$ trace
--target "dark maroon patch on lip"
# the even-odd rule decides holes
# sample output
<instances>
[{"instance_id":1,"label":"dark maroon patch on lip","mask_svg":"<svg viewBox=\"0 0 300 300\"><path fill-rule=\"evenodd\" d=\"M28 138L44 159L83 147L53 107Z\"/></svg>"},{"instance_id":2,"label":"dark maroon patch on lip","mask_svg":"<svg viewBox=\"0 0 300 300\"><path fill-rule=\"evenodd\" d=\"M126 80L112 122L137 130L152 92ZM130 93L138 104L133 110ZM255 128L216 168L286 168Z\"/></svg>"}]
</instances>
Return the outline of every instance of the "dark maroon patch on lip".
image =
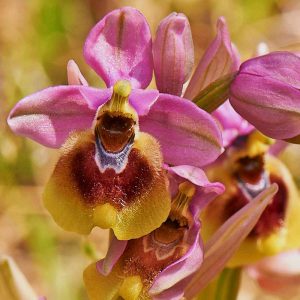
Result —
<instances>
[{"instance_id":1,"label":"dark maroon patch on lip","mask_svg":"<svg viewBox=\"0 0 300 300\"><path fill-rule=\"evenodd\" d=\"M250 234L250 236L263 236L268 235L275 230L280 228L283 224L286 215L288 196L288 191L286 186L282 179L277 176L271 175L270 178L270 182L278 184L278 191L274 197L272 202L264 211L254 228Z\"/></svg>"},{"instance_id":2,"label":"dark maroon patch on lip","mask_svg":"<svg viewBox=\"0 0 300 300\"><path fill-rule=\"evenodd\" d=\"M250 157L246 156L242 158L241 158L237 161L238 167L236 174L237 177L249 183L255 184L255 183L259 181L264 171L264 159L262 155L258 155L254 157Z\"/></svg>"},{"instance_id":3,"label":"dark maroon patch on lip","mask_svg":"<svg viewBox=\"0 0 300 300\"><path fill-rule=\"evenodd\" d=\"M281 178L275 175L271 174L270 177L270 182L278 184L278 191L274 197L272 203L266 208L255 226L249 235L250 237L254 237L258 236L262 237L271 234L274 230L279 229L282 225L284 221L286 213L288 197L288 192L287 188L285 184ZM230 218L233 214L239 210L248 203L248 199L245 196L242 191L239 190L237 194L230 199L227 203L224 209L226 213L225 219Z\"/></svg>"},{"instance_id":4,"label":"dark maroon patch on lip","mask_svg":"<svg viewBox=\"0 0 300 300\"><path fill-rule=\"evenodd\" d=\"M103 173L100 172L95 160L95 144L91 143L90 145L80 148L72 158L71 165L71 173L75 184L74 188L78 189L86 204L93 206L103 203L109 203L118 209L119 209L133 202L147 191L153 180L154 176L154 171L146 158L141 155L138 149L133 148L130 153L128 158L128 162L125 169L122 173L116 174L113 169L108 169Z\"/></svg>"},{"instance_id":5,"label":"dark maroon patch on lip","mask_svg":"<svg viewBox=\"0 0 300 300\"><path fill-rule=\"evenodd\" d=\"M140 275L142 278L145 285L150 285L158 274L168 266L182 257L185 253L186 249L182 247L179 247L175 249L174 253L163 259L157 261L155 251L159 251L159 253L170 253L173 249L181 244L183 239L186 228L182 228L169 219L166 222L162 224L160 228L141 238L130 240L122 256L122 269L126 276ZM166 240L166 244L162 243L152 243L159 230L163 236L168 233L169 237L165 236ZM148 246L150 246L153 250L145 252L144 245L145 239Z\"/></svg>"}]
</instances>

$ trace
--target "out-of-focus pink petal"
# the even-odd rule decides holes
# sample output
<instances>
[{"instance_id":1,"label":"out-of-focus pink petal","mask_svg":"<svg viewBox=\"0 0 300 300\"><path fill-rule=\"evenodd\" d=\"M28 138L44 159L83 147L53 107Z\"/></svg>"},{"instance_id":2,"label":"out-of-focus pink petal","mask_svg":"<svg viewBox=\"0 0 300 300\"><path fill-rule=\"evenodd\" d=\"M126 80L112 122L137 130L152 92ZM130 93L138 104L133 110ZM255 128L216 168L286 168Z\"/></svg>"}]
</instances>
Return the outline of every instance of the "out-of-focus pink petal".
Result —
<instances>
[{"instance_id":1,"label":"out-of-focus pink petal","mask_svg":"<svg viewBox=\"0 0 300 300\"><path fill-rule=\"evenodd\" d=\"M98 262L97 263L97 269L102 275L107 276L111 271L114 266L123 253L127 245L127 241L125 240L118 240L115 236L113 232L111 230L110 235L111 233L110 239L110 243L108 251L106 257Z\"/></svg>"},{"instance_id":2,"label":"out-of-focus pink petal","mask_svg":"<svg viewBox=\"0 0 300 300\"><path fill-rule=\"evenodd\" d=\"M216 37L210 45L203 56L198 65L195 71L185 92L184 97L188 99L192 99L196 97L199 93L201 91L211 83L223 76L235 71L238 69L239 61L236 52L232 47L228 31L224 17L219 17L217 24L217 33Z\"/></svg>"},{"instance_id":3,"label":"out-of-focus pink petal","mask_svg":"<svg viewBox=\"0 0 300 300\"><path fill-rule=\"evenodd\" d=\"M285 252L278 255L266 258L251 266L247 268L248 274L252 277L257 281L261 288L273 294L287 298L291 298L296 295L299 295L300 289L300 250L293 250L291 251Z\"/></svg>"},{"instance_id":4,"label":"out-of-focus pink petal","mask_svg":"<svg viewBox=\"0 0 300 300\"><path fill-rule=\"evenodd\" d=\"M174 165L191 165L200 167L214 161L222 152L222 139L220 129L211 115L200 109L196 105L190 101L184 101L182 98L165 94L161 94L157 100L153 105L148 115L140 118L140 126L141 130L149 133L155 137L160 142L165 162Z\"/></svg>"},{"instance_id":5,"label":"out-of-focus pink petal","mask_svg":"<svg viewBox=\"0 0 300 300\"><path fill-rule=\"evenodd\" d=\"M81 90L90 90L90 87L76 86L59 86L48 88L31 95L18 102L11 112L8 118L8 123L11 129L17 134L28 137L48 147L58 148L63 144L71 131L78 130L82 130L91 127L95 114L95 110L89 106L82 95ZM103 102L107 101L109 94L107 89L99 90L99 97Z\"/></svg>"},{"instance_id":6,"label":"out-of-focus pink petal","mask_svg":"<svg viewBox=\"0 0 300 300\"><path fill-rule=\"evenodd\" d=\"M69 60L67 66L67 70L68 84L71 85L79 85L88 86L88 84L86 80L83 75L82 75L78 66L75 62L74 60Z\"/></svg>"},{"instance_id":7,"label":"out-of-focus pink petal","mask_svg":"<svg viewBox=\"0 0 300 300\"><path fill-rule=\"evenodd\" d=\"M276 141L272 146L271 144L269 151L267 152L274 156L278 156L281 152L285 150L285 149L289 144L290 143L280 140L276 140Z\"/></svg>"},{"instance_id":8,"label":"out-of-focus pink petal","mask_svg":"<svg viewBox=\"0 0 300 300\"><path fill-rule=\"evenodd\" d=\"M188 79L190 77L194 62L194 52L192 36L190 26L188 20L184 14L173 13L161 21L156 34L156 38L153 44L153 49L154 69L156 80L157 89L162 93L166 93L181 96L183 85Z\"/></svg>"},{"instance_id":9,"label":"out-of-focus pink petal","mask_svg":"<svg viewBox=\"0 0 300 300\"><path fill-rule=\"evenodd\" d=\"M189 299L196 295L201 290L222 270L230 258L239 247L241 243L253 228L262 213L266 207L272 200L272 198L279 188L274 184L260 194L253 200L236 213L222 225L218 231L211 238L204 247L204 259L199 271L196 272L189 284L186 288L185 293L186 298Z\"/></svg>"},{"instance_id":10,"label":"out-of-focus pink petal","mask_svg":"<svg viewBox=\"0 0 300 300\"><path fill-rule=\"evenodd\" d=\"M187 243L191 245L187 253L178 260L165 268L155 279L153 284L149 290L149 294L153 296L159 294L175 285L176 284L193 273L198 269L201 264L203 260L202 243L199 232L200 230L200 222L196 219L194 224L192 228L190 229Z\"/></svg>"},{"instance_id":11,"label":"out-of-focus pink petal","mask_svg":"<svg viewBox=\"0 0 300 300\"><path fill-rule=\"evenodd\" d=\"M84 55L87 62L101 77L109 88L117 81L122 79L126 79L130 81L133 88L144 88L148 86L151 80L153 69L152 46L151 35L149 27L143 15L136 9L128 7L115 10L105 16L91 31L86 41L84 48Z\"/></svg>"},{"instance_id":12,"label":"out-of-focus pink petal","mask_svg":"<svg viewBox=\"0 0 300 300\"><path fill-rule=\"evenodd\" d=\"M244 118L257 128L261 132L270 137L276 139L288 139L300 135L300 102L298 101L300 97L300 91L296 88L269 76L260 76L247 73L241 72L232 83L230 94L230 102L235 110ZM299 68L300 66L300 57L299 59ZM286 76L291 76L290 74Z\"/></svg>"},{"instance_id":13,"label":"out-of-focus pink petal","mask_svg":"<svg viewBox=\"0 0 300 300\"><path fill-rule=\"evenodd\" d=\"M226 147L232 143L234 139L241 135L245 135L250 133L255 128L251 124L241 117L232 107L229 101L227 101L211 114L221 123L223 129L223 134L222 132L223 140L223 146Z\"/></svg>"},{"instance_id":14,"label":"out-of-focus pink petal","mask_svg":"<svg viewBox=\"0 0 300 300\"><path fill-rule=\"evenodd\" d=\"M129 101L136 111L139 116L147 115L151 107L155 103L160 93L156 90L151 90L133 89L129 97ZM81 92L85 99L89 104L90 107L97 110L100 105L104 104L103 99L101 94L101 90L94 88L88 89L82 89ZM112 89L107 89L110 91L108 99L110 98L112 93Z\"/></svg>"}]
</instances>

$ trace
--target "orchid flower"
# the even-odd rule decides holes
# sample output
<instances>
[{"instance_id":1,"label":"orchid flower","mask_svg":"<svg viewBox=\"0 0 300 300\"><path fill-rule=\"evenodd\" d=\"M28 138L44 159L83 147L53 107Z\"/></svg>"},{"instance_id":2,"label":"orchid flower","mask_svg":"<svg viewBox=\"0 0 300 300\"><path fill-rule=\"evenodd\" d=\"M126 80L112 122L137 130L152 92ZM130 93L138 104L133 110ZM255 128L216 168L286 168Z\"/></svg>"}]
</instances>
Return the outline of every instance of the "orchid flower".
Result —
<instances>
[{"instance_id":1,"label":"orchid flower","mask_svg":"<svg viewBox=\"0 0 300 300\"><path fill-rule=\"evenodd\" d=\"M270 152L275 141L263 135L234 111L228 101L214 113L222 125L227 137L226 150L221 158L206 170L210 179L222 182L226 187L226 192L207 208L202 215L204 224L203 229L203 235L207 238L228 218L273 183L278 183L278 192L273 198L272 202L266 209L249 235L229 263L230 266L246 265L264 257L299 247L300 243L298 236L300 225L299 219L300 207L299 195L297 189L290 173L283 163Z\"/></svg>"},{"instance_id":2,"label":"orchid flower","mask_svg":"<svg viewBox=\"0 0 300 300\"><path fill-rule=\"evenodd\" d=\"M90 299L113 299L119 295L125 299L173 299L182 295L184 286L178 289L172 287L183 280L197 270L201 264L203 259L202 244L200 233L199 211L218 195L225 191L222 184L209 182L202 170L188 166L179 166L177 167L168 167L172 200L172 207L168 218L161 226L150 233L140 238L127 241L119 241L112 237L109 249L106 258L89 266L84 273L84 279Z\"/></svg>"},{"instance_id":3,"label":"orchid flower","mask_svg":"<svg viewBox=\"0 0 300 300\"><path fill-rule=\"evenodd\" d=\"M87 62L105 82L107 89L90 88L75 63L71 61L68 66L68 80L71 85L51 87L29 96L20 101L9 115L8 124L15 133L28 137L48 147L61 148L61 155L44 193L44 203L56 222L65 229L85 234L89 233L93 227L111 228L118 239L125 240L140 237L149 233L162 224L170 214L171 202L168 191L168 180L162 167L163 161L173 165L185 164L201 167L215 160L222 151L220 129L212 117L192 103L180 97L183 84L189 77L193 60L192 40L189 24L185 16L181 14L172 14L160 24L153 47L149 27L143 15L134 8L126 7L112 11L106 15L90 32L84 46L84 56ZM158 90L145 90L152 78L153 68L153 59Z\"/></svg>"},{"instance_id":4,"label":"orchid flower","mask_svg":"<svg viewBox=\"0 0 300 300\"><path fill-rule=\"evenodd\" d=\"M120 296L125 300L134 299L178 300L187 294L192 295L203 288L224 266L244 237L251 229L275 192L276 188L263 193L253 202L238 213L225 224L205 247L205 258L203 262L203 248L200 231L199 213L217 196L223 192L223 186L219 183L210 183L202 170L188 166L169 167L170 187L172 198L172 206L169 217L160 227L142 238L126 241L119 241L112 236L109 249L105 258L89 266L84 273L84 279L89 297L94 300L107 299L114 299ZM224 249L229 249L225 256Z\"/></svg>"}]
</instances>

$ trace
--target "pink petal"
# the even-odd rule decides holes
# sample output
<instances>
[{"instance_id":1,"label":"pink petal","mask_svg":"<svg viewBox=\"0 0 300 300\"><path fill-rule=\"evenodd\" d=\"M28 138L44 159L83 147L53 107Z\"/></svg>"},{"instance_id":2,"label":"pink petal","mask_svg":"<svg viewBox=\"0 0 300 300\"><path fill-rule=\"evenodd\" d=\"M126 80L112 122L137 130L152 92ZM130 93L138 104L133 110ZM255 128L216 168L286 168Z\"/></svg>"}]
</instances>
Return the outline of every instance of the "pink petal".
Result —
<instances>
[{"instance_id":1,"label":"pink petal","mask_svg":"<svg viewBox=\"0 0 300 300\"><path fill-rule=\"evenodd\" d=\"M184 256L183 256L178 260L165 268L155 279L153 284L149 290L150 296L157 295L170 288L193 273L199 268L201 264L203 259L202 244L199 233L200 229L200 222L196 220L193 226L190 230L188 237L189 244L191 245L189 249Z\"/></svg>"},{"instance_id":2,"label":"pink petal","mask_svg":"<svg viewBox=\"0 0 300 300\"><path fill-rule=\"evenodd\" d=\"M68 84L71 85L79 85L88 86L88 84L86 80L83 75L82 75L78 66L75 62L74 60L69 60L68 63L67 68Z\"/></svg>"},{"instance_id":3,"label":"pink petal","mask_svg":"<svg viewBox=\"0 0 300 300\"><path fill-rule=\"evenodd\" d=\"M237 55L236 51L232 47L228 31L224 17L219 17L217 24L217 33L216 37L210 45L203 56L198 65L192 77L184 95L184 97L188 99L192 99L196 97L201 91L211 83L223 76L228 74L237 70L239 64Z\"/></svg>"},{"instance_id":4,"label":"pink petal","mask_svg":"<svg viewBox=\"0 0 300 300\"><path fill-rule=\"evenodd\" d=\"M87 62L101 77L109 88L117 81L121 79L125 79L129 80L134 88L146 88L149 84L152 78L153 65L151 33L148 25L143 15L136 9L128 7L124 7L113 11L106 15L91 31L86 41L84 48L84 55Z\"/></svg>"},{"instance_id":5,"label":"pink petal","mask_svg":"<svg viewBox=\"0 0 300 300\"><path fill-rule=\"evenodd\" d=\"M271 275L271 274L283 276L300 276L300 250L290 250L292 251L285 252L274 256L268 257L263 259L257 263L251 266L251 268L255 268L258 272L260 272Z\"/></svg>"},{"instance_id":6,"label":"pink petal","mask_svg":"<svg viewBox=\"0 0 300 300\"><path fill-rule=\"evenodd\" d=\"M90 90L90 87L76 86L57 86L48 88L26 97L16 104L8 118L8 123L11 129L17 134L28 137L48 147L57 148L62 145L72 131L77 130L82 130L91 127L95 114L95 109L89 107L81 93L81 90ZM102 102L106 102L109 96L108 90L98 90Z\"/></svg>"},{"instance_id":7,"label":"pink petal","mask_svg":"<svg viewBox=\"0 0 300 300\"><path fill-rule=\"evenodd\" d=\"M285 150L285 149L289 144L290 143L280 140L276 140L275 142L270 148L268 152L269 153L274 156L278 156L279 154Z\"/></svg>"},{"instance_id":8,"label":"pink petal","mask_svg":"<svg viewBox=\"0 0 300 300\"><path fill-rule=\"evenodd\" d=\"M237 113L232 107L229 101L227 101L212 113L212 114L221 124L223 128L223 146L226 147L230 145L238 136L243 135L249 134L255 128L250 124Z\"/></svg>"},{"instance_id":9,"label":"pink petal","mask_svg":"<svg viewBox=\"0 0 300 300\"><path fill-rule=\"evenodd\" d=\"M153 296L153 300L182 300L184 295L184 290L187 285L189 282L191 276L185 278L170 288L157 295Z\"/></svg>"},{"instance_id":10,"label":"pink petal","mask_svg":"<svg viewBox=\"0 0 300 300\"><path fill-rule=\"evenodd\" d=\"M130 103L135 109L139 116L144 116L148 114L153 104L155 103L159 96L159 92L156 90L151 90L133 89L129 97L129 101Z\"/></svg>"},{"instance_id":11,"label":"pink petal","mask_svg":"<svg viewBox=\"0 0 300 300\"><path fill-rule=\"evenodd\" d=\"M173 174L170 180L170 184L171 194L174 195L178 192L177 188L180 183L187 180L191 182L196 185L196 193L190 205L190 210L193 216L198 216L201 210L205 208L209 203L224 192L225 188L223 184L218 182L210 182L206 176L203 170L190 166L184 165L182 166L170 167L166 167L169 173Z\"/></svg>"},{"instance_id":12,"label":"pink petal","mask_svg":"<svg viewBox=\"0 0 300 300\"><path fill-rule=\"evenodd\" d=\"M153 46L153 50L154 68L156 80L156 84L160 92L180 96L182 92L183 84L187 81L191 74L194 62L194 53L192 36L190 26L188 20L184 14L172 13L161 22L158 28Z\"/></svg>"},{"instance_id":13,"label":"pink petal","mask_svg":"<svg viewBox=\"0 0 300 300\"><path fill-rule=\"evenodd\" d=\"M255 264L247 268L248 273L252 277L257 281L261 288L275 295L280 296L285 299L292 299L294 296L299 295L300 287L300 250L293 250L291 251L285 252L278 255L266 258Z\"/></svg>"},{"instance_id":14,"label":"pink petal","mask_svg":"<svg viewBox=\"0 0 300 300\"><path fill-rule=\"evenodd\" d=\"M272 52L263 56L257 57L246 61L242 64L238 73L252 75L254 76L271 78L285 84L289 85L299 90L300 86L300 78L299 71L300 61L300 57L290 52L282 51L278 51L276 52Z\"/></svg>"},{"instance_id":15,"label":"pink petal","mask_svg":"<svg viewBox=\"0 0 300 300\"><path fill-rule=\"evenodd\" d=\"M116 263L123 253L127 245L127 241L125 240L122 241L117 239L112 231L110 233L110 242L109 249L108 249L106 257L98 262L97 263L97 268L100 273L105 276L107 276L111 271Z\"/></svg>"},{"instance_id":16,"label":"pink petal","mask_svg":"<svg viewBox=\"0 0 300 300\"><path fill-rule=\"evenodd\" d=\"M222 141L220 129L212 117L207 113L197 107L194 103L175 96L165 94L161 94L157 100L153 105L148 115L140 118L140 127L142 131L147 132L157 138L161 146L165 162L174 165L191 165L200 167L213 161L222 153Z\"/></svg>"},{"instance_id":17,"label":"pink petal","mask_svg":"<svg viewBox=\"0 0 300 300\"><path fill-rule=\"evenodd\" d=\"M260 194L253 200L236 213L222 225L218 231L214 234L204 247L204 260L199 271L196 272L189 284L186 288L185 297L189 299L196 295L200 291L223 269L228 261L238 248L244 239L249 233L257 222L260 216L266 207L272 200L272 198L279 188L274 184Z\"/></svg>"},{"instance_id":18,"label":"pink petal","mask_svg":"<svg viewBox=\"0 0 300 300\"><path fill-rule=\"evenodd\" d=\"M139 116L147 115L151 107L155 103L160 93L156 90L151 90L133 89L129 97L129 101L136 111ZM82 94L87 102L88 102L90 107L96 110L99 106L103 104L102 93L101 95L101 90L94 88L88 89L82 89ZM112 89L108 90L110 95L108 98L110 98L112 93Z\"/></svg>"}]
</instances>

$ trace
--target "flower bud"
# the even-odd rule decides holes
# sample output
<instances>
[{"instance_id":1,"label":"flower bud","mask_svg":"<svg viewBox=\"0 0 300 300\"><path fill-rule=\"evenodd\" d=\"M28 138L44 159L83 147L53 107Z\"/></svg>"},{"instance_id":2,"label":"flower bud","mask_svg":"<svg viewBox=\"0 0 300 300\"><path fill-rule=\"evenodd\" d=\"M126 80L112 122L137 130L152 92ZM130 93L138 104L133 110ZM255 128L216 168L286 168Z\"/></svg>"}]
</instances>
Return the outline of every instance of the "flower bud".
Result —
<instances>
[{"instance_id":1,"label":"flower bud","mask_svg":"<svg viewBox=\"0 0 300 300\"><path fill-rule=\"evenodd\" d=\"M187 80L191 74L194 61L194 52L191 31L189 23L185 15L181 14L172 13L161 22L158 28L153 46L153 53L155 70L156 82L159 91L161 92L181 96L183 85Z\"/></svg>"},{"instance_id":2,"label":"flower bud","mask_svg":"<svg viewBox=\"0 0 300 300\"><path fill-rule=\"evenodd\" d=\"M248 121L264 134L275 139L288 140L295 143L299 143L300 125L300 90L300 77L299 73L300 63L300 58L293 54L286 52L274 52L269 54L246 61L242 64L236 77L231 86L230 95L230 101L235 110L244 118Z\"/></svg>"}]
</instances>

